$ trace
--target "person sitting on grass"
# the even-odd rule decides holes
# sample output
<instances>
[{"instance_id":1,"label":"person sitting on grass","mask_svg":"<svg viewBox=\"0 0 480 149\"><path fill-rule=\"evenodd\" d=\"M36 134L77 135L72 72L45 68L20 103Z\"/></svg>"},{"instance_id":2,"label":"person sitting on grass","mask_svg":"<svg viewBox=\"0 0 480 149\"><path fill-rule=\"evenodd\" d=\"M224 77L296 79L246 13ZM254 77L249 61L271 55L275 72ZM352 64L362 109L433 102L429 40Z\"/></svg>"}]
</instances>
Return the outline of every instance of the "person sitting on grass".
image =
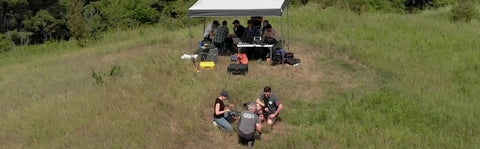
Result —
<instances>
[{"instance_id":1,"label":"person sitting on grass","mask_svg":"<svg viewBox=\"0 0 480 149\"><path fill-rule=\"evenodd\" d=\"M258 134L261 134L261 122L257 114L255 113L256 109L256 104L254 103L248 103L246 106L247 110L240 113L240 119L238 129L238 137L239 143L243 145L247 145L249 149L250 148L254 146L253 145L255 141L255 132L256 130Z\"/></svg>"},{"instance_id":2,"label":"person sitting on grass","mask_svg":"<svg viewBox=\"0 0 480 149\"><path fill-rule=\"evenodd\" d=\"M283 109L283 105L282 103L275 94L273 94L271 89L269 86L265 86L267 87L264 87L263 91L258 97L256 101L257 105L257 110L261 120L267 120L267 124L273 127L273 125L277 119L280 120L278 116Z\"/></svg>"},{"instance_id":3,"label":"person sitting on grass","mask_svg":"<svg viewBox=\"0 0 480 149\"><path fill-rule=\"evenodd\" d=\"M229 93L225 90L222 90L220 94L220 96L215 99L214 110L214 115L213 113L214 121L214 125L216 125L222 128L228 132L232 132L234 130L233 129L230 123L231 122L234 120L233 114L231 112L232 110L228 108L226 108L224 102L229 97Z\"/></svg>"}]
</instances>

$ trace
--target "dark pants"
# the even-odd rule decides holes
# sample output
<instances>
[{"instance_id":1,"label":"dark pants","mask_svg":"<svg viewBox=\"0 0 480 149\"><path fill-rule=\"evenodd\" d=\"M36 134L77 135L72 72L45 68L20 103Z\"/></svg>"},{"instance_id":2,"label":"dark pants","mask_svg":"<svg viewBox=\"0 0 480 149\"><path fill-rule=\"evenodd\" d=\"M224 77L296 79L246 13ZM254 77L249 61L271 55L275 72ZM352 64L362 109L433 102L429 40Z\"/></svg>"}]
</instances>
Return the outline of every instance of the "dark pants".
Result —
<instances>
[{"instance_id":1,"label":"dark pants","mask_svg":"<svg viewBox=\"0 0 480 149\"><path fill-rule=\"evenodd\" d=\"M255 60L256 58L255 48L251 47L247 48L243 48L242 51L243 49L247 51L244 52L246 53L249 60Z\"/></svg>"},{"instance_id":2,"label":"dark pants","mask_svg":"<svg viewBox=\"0 0 480 149\"><path fill-rule=\"evenodd\" d=\"M254 133L248 134L244 134L240 131L238 131L238 139L239 143L243 145L247 145L250 141L254 143L255 141Z\"/></svg>"},{"instance_id":3,"label":"dark pants","mask_svg":"<svg viewBox=\"0 0 480 149\"><path fill-rule=\"evenodd\" d=\"M267 48L256 48L255 51L255 55L256 55L255 59L257 59L266 60L267 54L269 53L269 49Z\"/></svg>"},{"instance_id":4,"label":"dark pants","mask_svg":"<svg viewBox=\"0 0 480 149\"><path fill-rule=\"evenodd\" d=\"M226 38L224 42L224 44L225 48L224 46L225 51L237 52L235 51L234 50L233 44L234 46L232 38Z\"/></svg>"},{"instance_id":5,"label":"dark pants","mask_svg":"<svg viewBox=\"0 0 480 149\"><path fill-rule=\"evenodd\" d=\"M247 51L247 56L248 58L253 60L257 60L261 59L262 60L266 60L267 55L269 51L269 49L267 48L258 47L254 48L248 48Z\"/></svg>"},{"instance_id":6,"label":"dark pants","mask_svg":"<svg viewBox=\"0 0 480 149\"><path fill-rule=\"evenodd\" d=\"M214 42L214 46L217 47L219 55L224 55L225 51L224 50L225 46L224 48L224 42L219 42L221 43L217 42Z\"/></svg>"}]
</instances>

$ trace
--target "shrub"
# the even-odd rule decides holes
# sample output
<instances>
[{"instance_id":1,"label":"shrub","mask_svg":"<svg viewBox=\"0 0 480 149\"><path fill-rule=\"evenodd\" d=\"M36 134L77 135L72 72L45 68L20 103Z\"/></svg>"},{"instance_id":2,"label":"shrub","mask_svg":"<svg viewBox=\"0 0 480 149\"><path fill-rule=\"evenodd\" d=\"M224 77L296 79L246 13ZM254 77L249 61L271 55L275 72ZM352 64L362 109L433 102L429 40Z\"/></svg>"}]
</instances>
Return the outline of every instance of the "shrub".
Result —
<instances>
[{"instance_id":1,"label":"shrub","mask_svg":"<svg viewBox=\"0 0 480 149\"><path fill-rule=\"evenodd\" d=\"M0 53L8 51L10 51L13 46L12 45L11 41L8 39L2 34L0 34Z\"/></svg>"},{"instance_id":2,"label":"shrub","mask_svg":"<svg viewBox=\"0 0 480 149\"><path fill-rule=\"evenodd\" d=\"M456 22L462 21L466 22L470 22L474 17L478 15L478 11L475 7L475 2L471 0L459 0L452 8L450 12L450 20Z\"/></svg>"},{"instance_id":3,"label":"shrub","mask_svg":"<svg viewBox=\"0 0 480 149\"><path fill-rule=\"evenodd\" d=\"M289 1L290 3L290 5L294 6L298 6L305 5L309 3L309 0L297 0L295 1Z\"/></svg>"},{"instance_id":4,"label":"shrub","mask_svg":"<svg viewBox=\"0 0 480 149\"><path fill-rule=\"evenodd\" d=\"M348 9L353 11L359 14L364 11L368 9L373 11L396 12L403 12L408 9L411 13L415 10L423 10L427 8L434 8L443 7L454 3L454 0L309 0L308 3L317 3L323 8L335 6ZM300 3L300 1L293 1L290 3L295 4Z\"/></svg>"},{"instance_id":5,"label":"shrub","mask_svg":"<svg viewBox=\"0 0 480 149\"><path fill-rule=\"evenodd\" d=\"M30 43L31 42L30 38L33 34L33 32L24 31L20 31L14 30L13 31L9 31L5 33L5 34L11 42L15 45L26 45Z\"/></svg>"},{"instance_id":6,"label":"shrub","mask_svg":"<svg viewBox=\"0 0 480 149\"><path fill-rule=\"evenodd\" d=\"M121 76L123 71L121 66L117 65L113 65L109 72L110 73L103 73L96 71L94 70L96 69L91 68L91 76L95 81L97 84L104 83L104 79L102 78L110 78L112 80L116 79L116 78Z\"/></svg>"}]
</instances>

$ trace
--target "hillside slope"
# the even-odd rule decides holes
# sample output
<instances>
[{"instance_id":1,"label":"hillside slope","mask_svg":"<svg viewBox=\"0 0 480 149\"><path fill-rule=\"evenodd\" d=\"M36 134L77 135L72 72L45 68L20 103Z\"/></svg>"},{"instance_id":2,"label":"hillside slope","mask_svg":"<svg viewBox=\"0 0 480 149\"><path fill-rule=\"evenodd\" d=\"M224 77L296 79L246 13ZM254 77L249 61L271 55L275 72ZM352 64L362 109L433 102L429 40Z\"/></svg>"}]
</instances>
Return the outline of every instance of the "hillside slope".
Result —
<instances>
[{"instance_id":1,"label":"hillside slope","mask_svg":"<svg viewBox=\"0 0 480 149\"><path fill-rule=\"evenodd\" d=\"M169 31L156 27L106 34L103 40L79 50L57 49L65 52L58 54L24 56L10 62L2 62L0 73L0 148L241 148L236 142L236 135L225 133L211 126L212 103L221 89L228 89L233 97L228 101L237 105L253 100L265 85L270 85L287 106L282 116L284 120L277 125L274 130L265 132L262 140L257 142L255 146L261 148L434 148L471 148L479 145L478 111L479 77L480 56L476 50L480 46L477 38L480 33L476 28L479 22L467 24L451 24L445 16L446 10L440 10L412 15L384 14L365 14L360 16L334 9L321 9L311 6L290 10L286 34L289 42L287 49L303 60L299 66L270 66L263 62L250 62L250 72L245 76L232 76L225 71L230 62L228 57L222 57L215 69L195 72L191 61L179 59L182 54L192 52L194 48L187 43L188 30ZM92 73L102 77L102 83L96 83ZM267 18L274 23L280 23L279 18ZM193 32L194 36L199 37L200 32ZM201 30L200 26L191 30ZM112 69L119 73L111 74Z\"/></svg>"}]
</instances>

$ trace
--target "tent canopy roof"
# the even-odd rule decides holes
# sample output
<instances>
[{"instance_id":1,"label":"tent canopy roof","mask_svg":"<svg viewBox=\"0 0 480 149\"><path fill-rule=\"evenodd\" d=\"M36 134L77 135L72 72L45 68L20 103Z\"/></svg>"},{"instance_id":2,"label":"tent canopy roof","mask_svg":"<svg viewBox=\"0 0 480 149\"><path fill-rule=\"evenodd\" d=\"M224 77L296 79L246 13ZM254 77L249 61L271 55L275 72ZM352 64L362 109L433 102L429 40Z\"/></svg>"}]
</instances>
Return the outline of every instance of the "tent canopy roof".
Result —
<instances>
[{"instance_id":1,"label":"tent canopy roof","mask_svg":"<svg viewBox=\"0 0 480 149\"><path fill-rule=\"evenodd\" d=\"M189 17L210 17L233 16L282 16L285 9L288 3L288 0L198 0L193 6L189 8Z\"/></svg>"}]
</instances>

